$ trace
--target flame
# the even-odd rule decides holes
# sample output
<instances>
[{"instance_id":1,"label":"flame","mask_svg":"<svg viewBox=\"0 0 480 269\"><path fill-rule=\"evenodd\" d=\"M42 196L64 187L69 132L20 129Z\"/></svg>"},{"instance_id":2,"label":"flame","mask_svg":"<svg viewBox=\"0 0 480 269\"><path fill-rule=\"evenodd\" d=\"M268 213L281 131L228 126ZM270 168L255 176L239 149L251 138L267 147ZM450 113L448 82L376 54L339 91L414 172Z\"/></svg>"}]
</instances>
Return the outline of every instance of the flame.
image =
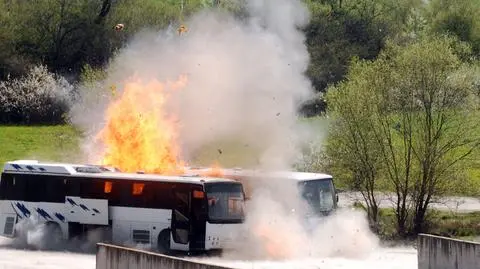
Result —
<instances>
[{"instance_id":1,"label":"flame","mask_svg":"<svg viewBox=\"0 0 480 269\"><path fill-rule=\"evenodd\" d=\"M260 240L260 244L265 252L265 253L269 259L282 260L292 259L298 257L303 249L303 247L308 240L307 238L303 238L302 235L295 233L290 227L286 226L283 222L279 223L275 221L263 219L263 220L256 224L254 229L252 229L253 235Z\"/></svg>"},{"instance_id":2,"label":"flame","mask_svg":"<svg viewBox=\"0 0 480 269\"><path fill-rule=\"evenodd\" d=\"M224 173L221 167L218 162L214 162L211 167L209 167L207 171L201 174L204 176L211 177L223 177L224 175Z\"/></svg>"},{"instance_id":3,"label":"flame","mask_svg":"<svg viewBox=\"0 0 480 269\"><path fill-rule=\"evenodd\" d=\"M102 164L116 167L125 172L136 172L141 170L146 173L169 174L181 174L185 163L179 160L180 149L177 142L179 125L175 118L165 113L165 105L169 98L168 91L177 90L185 87L187 82L186 76L182 76L176 81L164 84L156 80L146 83L135 77L125 83L123 91L119 97L108 106L106 113L106 123L103 129L98 133L97 138L105 145L106 149L101 159Z\"/></svg>"}]
</instances>

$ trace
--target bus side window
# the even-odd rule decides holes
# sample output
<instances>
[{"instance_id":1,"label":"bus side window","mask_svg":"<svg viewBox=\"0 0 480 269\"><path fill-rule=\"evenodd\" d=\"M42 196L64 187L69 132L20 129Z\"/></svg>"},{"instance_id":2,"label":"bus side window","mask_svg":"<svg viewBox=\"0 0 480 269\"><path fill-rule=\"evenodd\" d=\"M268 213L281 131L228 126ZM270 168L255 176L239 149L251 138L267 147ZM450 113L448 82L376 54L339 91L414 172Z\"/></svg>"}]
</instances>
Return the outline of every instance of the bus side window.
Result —
<instances>
[{"instance_id":1,"label":"bus side window","mask_svg":"<svg viewBox=\"0 0 480 269\"><path fill-rule=\"evenodd\" d=\"M28 196L27 198L26 193L27 186L25 178L21 175L13 175L12 179L13 187L13 191L11 195L11 200L28 200Z\"/></svg>"},{"instance_id":2,"label":"bus side window","mask_svg":"<svg viewBox=\"0 0 480 269\"><path fill-rule=\"evenodd\" d=\"M150 201L152 202L151 207L154 208L160 208L169 209L173 207L174 203L174 199L172 189L174 184L165 182L158 182L160 183L153 184L152 188L154 193L153 194L153 199Z\"/></svg>"},{"instance_id":3,"label":"bus side window","mask_svg":"<svg viewBox=\"0 0 480 269\"><path fill-rule=\"evenodd\" d=\"M49 202L60 203L64 202L65 200L66 187L63 179L59 177L53 176L46 176L44 177L45 191L41 200Z\"/></svg>"},{"instance_id":4,"label":"bus side window","mask_svg":"<svg viewBox=\"0 0 480 269\"><path fill-rule=\"evenodd\" d=\"M132 204L132 206L137 207L146 207L146 200L145 183L141 182L132 182L130 186L130 192Z\"/></svg>"},{"instance_id":5,"label":"bus side window","mask_svg":"<svg viewBox=\"0 0 480 269\"><path fill-rule=\"evenodd\" d=\"M132 186L132 195L137 196L141 196L143 192L143 190L145 186L145 184L143 183L133 183Z\"/></svg>"},{"instance_id":6,"label":"bus side window","mask_svg":"<svg viewBox=\"0 0 480 269\"><path fill-rule=\"evenodd\" d=\"M131 184L131 183L123 181L116 181L118 182L114 182L114 187L111 194L112 194L112 205L119 206L132 206Z\"/></svg>"},{"instance_id":7,"label":"bus side window","mask_svg":"<svg viewBox=\"0 0 480 269\"><path fill-rule=\"evenodd\" d=\"M93 199L106 199L106 196L104 192L104 181L102 180L92 178L88 178L86 179L82 179L81 183L80 193L82 198Z\"/></svg>"},{"instance_id":8,"label":"bus side window","mask_svg":"<svg viewBox=\"0 0 480 269\"><path fill-rule=\"evenodd\" d=\"M79 197L80 195L80 179L75 178L72 178L68 179L64 179L66 183L66 192L65 196L70 196Z\"/></svg>"},{"instance_id":9,"label":"bus side window","mask_svg":"<svg viewBox=\"0 0 480 269\"><path fill-rule=\"evenodd\" d=\"M15 186L13 184L13 176L10 174L4 174L6 173L2 174L0 181L0 199L5 200L9 200L14 196L13 194L15 190L14 189Z\"/></svg>"}]
</instances>

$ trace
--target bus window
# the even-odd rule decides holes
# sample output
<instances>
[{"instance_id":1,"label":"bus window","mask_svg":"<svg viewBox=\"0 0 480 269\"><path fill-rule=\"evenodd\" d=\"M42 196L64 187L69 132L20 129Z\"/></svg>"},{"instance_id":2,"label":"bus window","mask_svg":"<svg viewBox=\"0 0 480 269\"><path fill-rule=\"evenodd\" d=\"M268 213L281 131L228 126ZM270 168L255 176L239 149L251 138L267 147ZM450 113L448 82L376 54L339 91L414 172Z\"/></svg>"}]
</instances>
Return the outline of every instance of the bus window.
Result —
<instances>
[{"instance_id":1,"label":"bus window","mask_svg":"<svg viewBox=\"0 0 480 269\"><path fill-rule=\"evenodd\" d=\"M112 189L112 182L110 181L105 181L104 186L104 193L107 193L105 194L111 193Z\"/></svg>"},{"instance_id":2,"label":"bus window","mask_svg":"<svg viewBox=\"0 0 480 269\"><path fill-rule=\"evenodd\" d=\"M46 184L45 176L25 175L21 175L26 184L26 191L25 195L26 195L25 201L36 202L46 202L45 199L45 195L47 191Z\"/></svg>"},{"instance_id":3,"label":"bus window","mask_svg":"<svg viewBox=\"0 0 480 269\"><path fill-rule=\"evenodd\" d=\"M137 196L142 194L145 184L141 183L133 183L132 188L132 195L133 195Z\"/></svg>"},{"instance_id":4,"label":"bus window","mask_svg":"<svg viewBox=\"0 0 480 269\"><path fill-rule=\"evenodd\" d=\"M66 196L73 196L77 197L80 196L80 187L81 187L80 183L80 179L74 178L69 178L67 179L66 180Z\"/></svg>"},{"instance_id":5,"label":"bus window","mask_svg":"<svg viewBox=\"0 0 480 269\"><path fill-rule=\"evenodd\" d=\"M63 203L65 200L66 186L63 179L59 177L55 176L42 176L41 178L32 180L39 180L43 179L43 183L45 186L45 192L42 196L41 199L42 201L58 203Z\"/></svg>"},{"instance_id":6,"label":"bus window","mask_svg":"<svg viewBox=\"0 0 480 269\"><path fill-rule=\"evenodd\" d=\"M0 180L0 199L3 200L10 200L14 195L14 191L15 193L14 187L15 187L13 183L13 176L10 174L3 173Z\"/></svg>"},{"instance_id":7,"label":"bus window","mask_svg":"<svg viewBox=\"0 0 480 269\"><path fill-rule=\"evenodd\" d=\"M302 196L307 202L310 205L311 209L317 213L334 210L334 201L335 197L333 185L332 180L324 179L316 180L305 181L300 183L301 187Z\"/></svg>"},{"instance_id":8,"label":"bus window","mask_svg":"<svg viewBox=\"0 0 480 269\"><path fill-rule=\"evenodd\" d=\"M104 181L99 179L91 178L83 178L78 180L80 180L80 196L84 198L95 199L107 199L107 197L104 191L105 189Z\"/></svg>"},{"instance_id":9,"label":"bus window","mask_svg":"<svg viewBox=\"0 0 480 269\"><path fill-rule=\"evenodd\" d=\"M209 220L214 223L229 222L233 222L242 221L244 217L244 198L242 185L240 184L220 183L222 184L210 184L206 185L207 198L208 202L208 212Z\"/></svg>"}]
</instances>

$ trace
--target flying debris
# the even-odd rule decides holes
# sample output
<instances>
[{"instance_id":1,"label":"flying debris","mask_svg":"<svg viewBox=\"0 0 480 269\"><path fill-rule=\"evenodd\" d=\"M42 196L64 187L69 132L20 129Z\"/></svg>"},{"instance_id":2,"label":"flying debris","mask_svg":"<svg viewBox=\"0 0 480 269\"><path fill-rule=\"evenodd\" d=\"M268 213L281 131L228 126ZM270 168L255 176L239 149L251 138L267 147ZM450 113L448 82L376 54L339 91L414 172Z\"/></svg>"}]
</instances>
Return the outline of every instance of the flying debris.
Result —
<instances>
[{"instance_id":1,"label":"flying debris","mask_svg":"<svg viewBox=\"0 0 480 269\"><path fill-rule=\"evenodd\" d=\"M110 88L113 98L114 97L116 96L117 90L115 85L111 85Z\"/></svg>"},{"instance_id":2,"label":"flying debris","mask_svg":"<svg viewBox=\"0 0 480 269\"><path fill-rule=\"evenodd\" d=\"M124 28L124 24L123 24L119 23L121 24L116 24L114 28L116 31L122 31Z\"/></svg>"},{"instance_id":3,"label":"flying debris","mask_svg":"<svg viewBox=\"0 0 480 269\"><path fill-rule=\"evenodd\" d=\"M186 32L189 30L185 27L187 26L184 26L183 24L181 25L180 26L177 31L180 36L181 34Z\"/></svg>"}]
</instances>

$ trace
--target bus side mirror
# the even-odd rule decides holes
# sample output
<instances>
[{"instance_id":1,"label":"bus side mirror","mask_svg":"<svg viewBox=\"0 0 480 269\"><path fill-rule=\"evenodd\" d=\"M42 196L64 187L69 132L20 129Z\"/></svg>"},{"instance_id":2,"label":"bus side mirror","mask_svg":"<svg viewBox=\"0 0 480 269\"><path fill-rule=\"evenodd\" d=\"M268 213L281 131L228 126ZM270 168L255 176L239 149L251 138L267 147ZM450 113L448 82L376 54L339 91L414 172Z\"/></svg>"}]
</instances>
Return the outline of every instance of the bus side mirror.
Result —
<instances>
[{"instance_id":1,"label":"bus side mirror","mask_svg":"<svg viewBox=\"0 0 480 269\"><path fill-rule=\"evenodd\" d=\"M339 201L339 197L337 193L336 195L336 201L338 204Z\"/></svg>"}]
</instances>

